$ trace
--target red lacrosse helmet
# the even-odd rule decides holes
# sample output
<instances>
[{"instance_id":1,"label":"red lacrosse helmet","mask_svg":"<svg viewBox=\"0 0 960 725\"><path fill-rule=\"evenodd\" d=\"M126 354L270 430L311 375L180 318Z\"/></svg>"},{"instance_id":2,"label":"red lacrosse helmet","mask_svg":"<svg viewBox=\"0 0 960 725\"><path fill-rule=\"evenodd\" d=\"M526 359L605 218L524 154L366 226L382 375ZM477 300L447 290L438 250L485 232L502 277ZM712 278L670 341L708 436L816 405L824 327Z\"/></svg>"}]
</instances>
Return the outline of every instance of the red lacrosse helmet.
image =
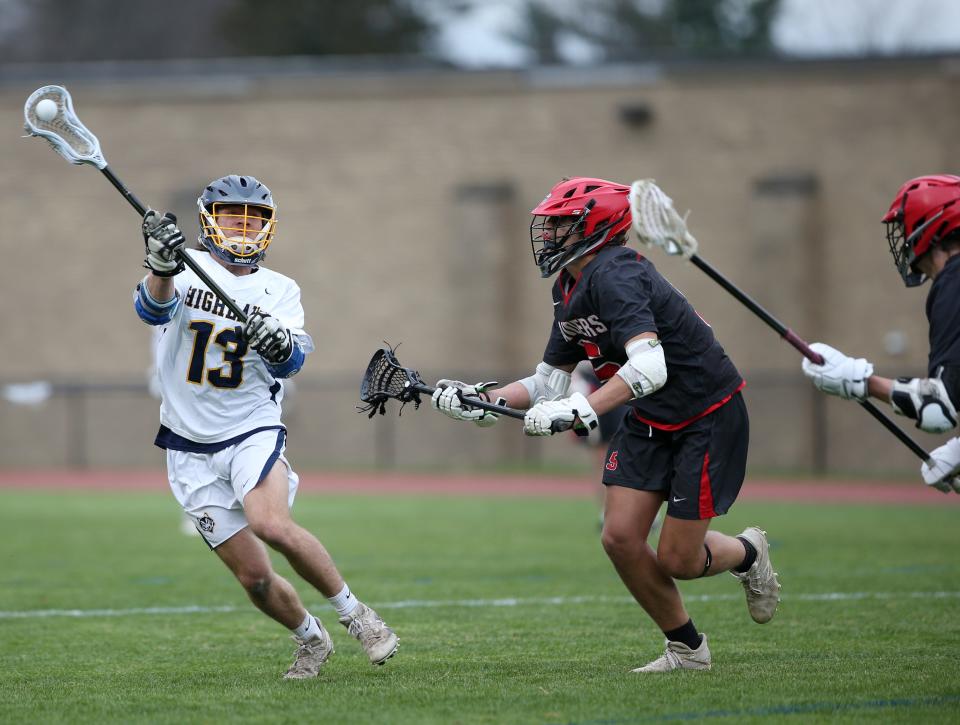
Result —
<instances>
[{"instance_id":1,"label":"red lacrosse helmet","mask_svg":"<svg viewBox=\"0 0 960 725\"><path fill-rule=\"evenodd\" d=\"M915 262L935 245L960 228L960 176L948 175L929 175L911 179L902 185L882 220L887 226L887 239L897 268L908 287L919 285L926 281L926 276L915 268Z\"/></svg>"},{"instance_id":2,"label":"red lacrosse helmet","mask_svg":"<svg viewBox=\"0 0 960 725\"><path fill-rule=\"evenodd\" d=\"M631 222L628 186L596 178L574 177L562 181L553 187L545 199L530 212L534 215L530 228L531 243L534 259L544 278L549 277L572 261L597 251L628 228ZM583 236L571 244L566 242L577 232Z\"/></svg>"}]
</instances>

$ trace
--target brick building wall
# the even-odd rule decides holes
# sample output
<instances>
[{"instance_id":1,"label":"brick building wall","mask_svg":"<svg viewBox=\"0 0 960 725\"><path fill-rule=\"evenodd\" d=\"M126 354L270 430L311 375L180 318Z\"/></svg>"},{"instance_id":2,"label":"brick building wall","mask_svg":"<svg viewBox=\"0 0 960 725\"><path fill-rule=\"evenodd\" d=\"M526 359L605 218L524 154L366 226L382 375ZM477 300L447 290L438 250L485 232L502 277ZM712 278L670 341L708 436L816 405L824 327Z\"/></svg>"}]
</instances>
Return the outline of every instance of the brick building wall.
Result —
<instances>
[{"instance_id":1,"label":"brick building wall","mask_svg":"<svg viewBox=\"0 0 960 725\"><path fill-rule=\"evenodd\" d=\"M234 171L255 175L271 188L279 205L279 228L267 265L294 276L302 288L307 324L320 349L296 380L301 391L292 403L291 450L311 466L471 464L496 458L562 460L582 454L560 441L524 441L511 420L490 431L467 430L425 410L374 424L353 413L357 384L370 354L383 341L403 344L401 360L430 378L526 375L539 360L550 322L549 287L531 263L527 213L563 175L592 175L624 181L653 176L690 216L703 257L801 335L871 359L880 374L922 374L926 364L925 290L906 290L893 268L879 220L901 181L918 174L957 171L957 61L932 59L884 62L716 66L636 66L592 70L477 73L430 70L314 72L279 62L221 72L218 66L133 66L121 73L97 68L38 69L0 76L0 127L9 130L1 149L0 212L5 223L0 281L4 302L0 380L140 384L149 363L149 331L132 313L130 291L141 275L142 248L136 215L92 167L71 167L35 140L17 140L24 98L46 82L65 82L81 118L99 137L111 166L145 203L175 211L186 230L195 231L195 197L209 179ZM708 320L746 378L753 425L751 464L756 469L913 472L913 457L854 405L812 395L794 351L696 268L654 250L652 260ZM157 418L156 403L140 393L104 393L54 400L31 409L0 402L0 466L63 464L154 465L160 460L148 442ZM887 344L891 334L907 344L901 353Z\"/></svg>"}]
</instances>

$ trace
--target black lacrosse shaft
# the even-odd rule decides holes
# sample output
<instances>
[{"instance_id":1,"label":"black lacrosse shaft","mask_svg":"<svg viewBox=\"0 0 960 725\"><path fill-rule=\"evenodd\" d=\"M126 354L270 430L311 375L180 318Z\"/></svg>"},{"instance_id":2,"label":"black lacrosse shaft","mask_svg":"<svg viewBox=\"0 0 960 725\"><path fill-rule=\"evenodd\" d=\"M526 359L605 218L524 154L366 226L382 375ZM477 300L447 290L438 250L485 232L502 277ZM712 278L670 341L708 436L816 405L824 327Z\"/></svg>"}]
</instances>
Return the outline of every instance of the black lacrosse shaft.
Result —
<instances>
[{"instance_id":1,"label":"black lacrosse shaft","mask_svg":"<svg viewBox=\"0 0 960 725\"><path fill-rule=\"evenodd\" d=\"M465 401L461 394L460 399L471 407L478 408L517 419L525 419L525 411L502 406L484 401L481 399L472 397ZM411 387L418 391L432 396L436 389L426 385L420 384L412 384ZM561 432L567 429L559 427L562 425L559 421L554 421L551 425L551 429L555 432ZM586 428L576 428L575 426L574 431L576 435L583 437L588 435Z\"/></svg>"},{"instance_id":2,"label":"black lacrosse shaft","mask_svg":"<svg viewBox=\"0 0 960 725\"><path fill-rule=\"evenodd\" d=\"M137 211L141 217L146 214L147 208L137 198L133 193L129 191L107 165L100 170L113 185Z\"/></svg>"},{"instance_id":3,"label":"black lacrosse shaft","mask_svg":"<svg viewBox=\"0 0 960 725\"><path fill-rule=\"evenodd\" d=\"M695 253L689 257L690 261L704 272L756 315L807 358L816 364L823 364L823 358L811 349L806 342L769 313L755 301L730 282L714 268ZM929 454L905 433L869 400L858 401L860 405L923 461L929 460Z\"/></svg>"},{"instance_id":4,"label":"black lacrosse shaft","mask_svg":"<svg viewBox=\"0 0 960 725\"><path fill-rule=\"evenodd\" d=\"M509 417L520 419L525 419L525 411L523 411L487 402L479 398L470 397L466 402L472 407L478 408ZM436 389L427 385L418 383L414 383L410 386L418 391L432 396Z\"/></svg>"},{"instance_id":5,"label":"black lacrosse shaft","mask_svg":"<svg viewBox=\"0 0 960 725\"><path fill-rule=\"evenodd\" d=\"M194 259L182 251L180 257L186 266L190 268L214 294L238 319L243 324L247 323L247 315L232 298L213 281ZM100 170L112 184L142 217L146 213L147 209L132 192L128 190L107 165Z\"/></svg>"}]
</instances>

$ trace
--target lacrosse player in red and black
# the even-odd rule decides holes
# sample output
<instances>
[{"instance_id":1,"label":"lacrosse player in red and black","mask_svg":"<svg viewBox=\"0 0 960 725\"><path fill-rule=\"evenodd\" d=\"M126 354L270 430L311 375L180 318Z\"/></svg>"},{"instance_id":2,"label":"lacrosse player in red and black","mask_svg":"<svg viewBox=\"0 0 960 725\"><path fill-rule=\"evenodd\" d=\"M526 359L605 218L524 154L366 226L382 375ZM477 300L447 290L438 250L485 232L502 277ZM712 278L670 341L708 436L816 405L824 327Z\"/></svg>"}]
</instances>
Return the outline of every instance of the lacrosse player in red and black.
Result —
<instances>
[{"instance_id":1,"label":"lacrosse player in red and black","mask_svg":"<svg viewBox=\"0 0 960 725\"><path fill-rule=\"evenodd\" d=\"M251 176L230 175L210 182L198 200L201 250L187 250L174 216L148 210L142 224L148 272L133 294L136 311L146 323L163 327L156 356L161 398L161 425L155 444L166 450L169 483L176 498L206 542L242 584L252 602L267 615L290 629L298 646L294 662L284 676L290 679L314 678L334 650L332 639L319 620L307 611L291 584L273 570L264 543L283 554L297 573L330 600L347 632L360 641L372 664L382 664L397 651L398 638L379 616L354 596L320 541L290 518L299 479L285 457L286 428L281 421L282 380L296 374L315 345L305 330L299 287L292 279L259 265L277 230L276 206L268 188ZM244 326L182 261L182 254L188 255L245 310L248 320Z\"/></svg>"},{"instance_id":2,"label":"lacrosse player in red and black","mask_svg":"<svg viewBox=\"0 0 960 725\"><path fill-rule=\"evenodd\" d=\"M914 419L918 428L930 433L945 433L957 425L956 405L960 402L960 175L929 175L911 179L902 185L882 220L887 229L887 239L897 269L907 287L917 286L929 279L932 283L926 302L930 345L926 378L901 377L890 379L873 374L873 365L864 358L852 358L822 342L810 346L825 359L821 366L805 360L801 368L819 390L845 399L866 400L868 396L890 403L896 413ZM945 493L960 492L960 438L954 438L932 452L929 462L922 463L921 474L925 483Z\"/></svg>"},{"instance_id":3,"label":"lacrosse player in red and black","mask_svg":"<svg viewBox=\"0 0 960 725\"><path fill-rule=\"evenodd\" d=\"M573 178L559 182L532 212L531 237L534 260L545 279L560 272L553 286L554 321L543 358L533 375L500 388L441 380L432 406L453 418L490 426L496 418L468 405L472 395L527 409L524 426L527 435L546 436L562 430L595 428L599 416L625 403L629 408L608 448L602 478L606 488L602 545L627 588L667 637L665 654L633 672L664 672L678 669L709 670L712 660L705 636L698 631L686 610L674 579L693 579L731 570L745 588L749 613L756 622L769 622L777 609L780 585L770 562L766 532L752 526L734 538L709 529L711 519L726 512L737 497L744 478L749 432L747 413L740 391L745 383L707 325L684 298L643 256L624 246L631 223L628 186L591 178ZM604 385L587 396L569 392L570 372L580 360L589 360ZM667 509L656 552L646 543L654 518L665 500Z\"/></svg>"}]
</instances>

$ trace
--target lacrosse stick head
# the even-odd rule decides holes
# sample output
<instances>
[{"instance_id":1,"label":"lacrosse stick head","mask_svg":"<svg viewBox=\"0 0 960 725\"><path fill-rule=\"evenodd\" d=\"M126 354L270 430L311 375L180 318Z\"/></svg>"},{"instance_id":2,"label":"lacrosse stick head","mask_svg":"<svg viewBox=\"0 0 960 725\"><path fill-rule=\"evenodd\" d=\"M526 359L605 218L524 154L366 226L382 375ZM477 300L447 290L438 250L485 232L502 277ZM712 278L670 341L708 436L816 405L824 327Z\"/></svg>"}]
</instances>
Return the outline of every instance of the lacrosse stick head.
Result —
<instances>
[{"instance_id":1,"label":"lacrosse stick head","mask_svg":"<svg viewBox=\"0 0 960 725\"><path fill-rule=\"evenodd\" d=\"M681 217L674 207L673 202L656 184L652 178L635 181L631 186L629 196L633 230L638 241L648 247L660 247L670 255L682 255L689 258L697 253L697 241L688 231L686 221L687 214Z\"/></svg>"},{"instance_id":2,"label":"lacrosse stick head","mask_svg":"<svg viewBox=\"0 0 960 725\"><path fill-rule=\"evenodd\" d=\"M396 358L394 348L386 347L379 349L373 354L361 383L360 398L365 405L358 407L359 412L367 412L370 419L377 413L385 414L385 403L392 398L404 404L413 402L417 409L421 402L418 391L414 386L424 384L418 372L401 366Z\"/></svg>"},{"instance_id":3,"label":"lacrosse stick head","mask_svg":"<svg viewBox=\"0 0 960 725\"><path fill-rule=\"evenodd\" d=\"M63 86L50 85L39 88L29 96L24 106L25 130L30 136L37 136L46 140L56 152L72 164L90 164L102 170L108 164L101 151L99 141L81 122L74 111L71 96ZM56 105L56 114L51 118L42 118L37 111L38 104L47 99Z\"/></svg>"}]
</instances>

